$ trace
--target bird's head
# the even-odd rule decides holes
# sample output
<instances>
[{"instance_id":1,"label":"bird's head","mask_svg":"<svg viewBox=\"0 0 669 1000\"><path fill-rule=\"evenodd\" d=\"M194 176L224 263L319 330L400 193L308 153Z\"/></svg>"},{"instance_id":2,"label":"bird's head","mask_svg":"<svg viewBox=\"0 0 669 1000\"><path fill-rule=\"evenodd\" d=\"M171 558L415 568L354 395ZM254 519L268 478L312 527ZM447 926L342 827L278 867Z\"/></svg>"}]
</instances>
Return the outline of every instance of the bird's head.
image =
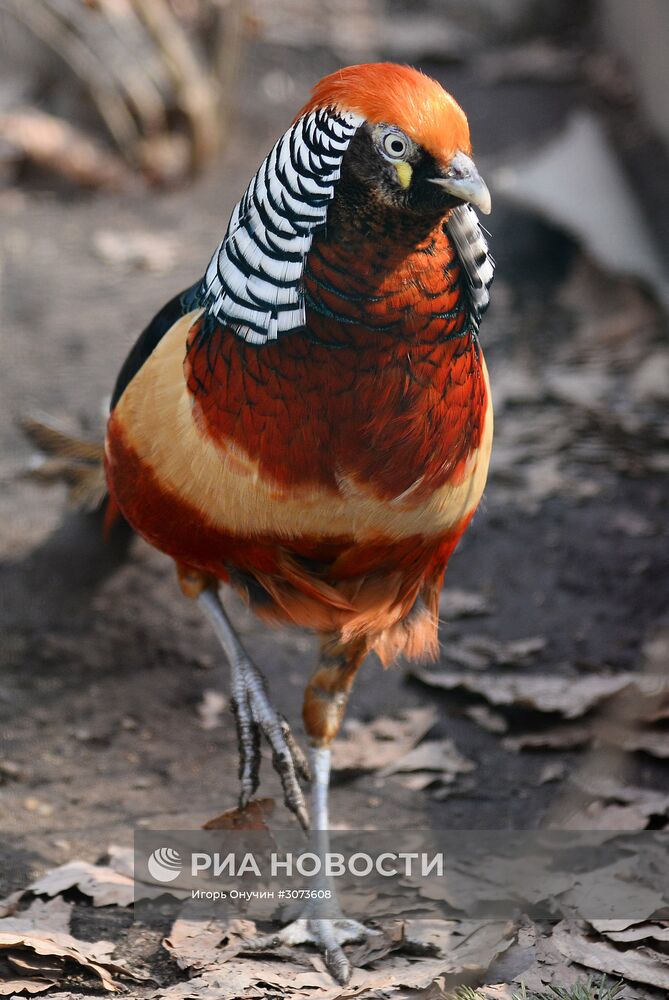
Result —
<instances>
[{"instance_id":1,"label":"bird's head","mask_svg":"<svg viewBox=\"0 0 669 1000\"><path fill-rule=\"evenodd\" d=\"M369 197L384 204L424 214L443 214L456 205L469 202L487 215L491 208L490 194L471 157L471 145L467 118L457 102L437 82L411 67L387 63L347 66L322 79L315 87L311 99L297 118L314 111L333 109L337 113L359 116L362 120L343 158L342 173L354 179Z\"/></svg>"},{"instance_id":2,"label":"bird's head","mask_svg":"<svg viewBox=\"0 0 669 1000\"><path fill-rule=\"evenodd\" d=\"M397 234L403 230L412 243L447 216L450 233L472 284L486 301L475 309L480 313L485 306L493 268L471 204L488 214L491 196L473 164L467 119L455 100L435 81L409 67L384 63L346 67L323 79L313 90L312 97L264 160L233 211L225 237L211 259L198 293L209 314L248 342L260 345L303 327L307 323L303 274L315 235L353 228L367 239L379 229Z\"/></svg>"}]
</instances>

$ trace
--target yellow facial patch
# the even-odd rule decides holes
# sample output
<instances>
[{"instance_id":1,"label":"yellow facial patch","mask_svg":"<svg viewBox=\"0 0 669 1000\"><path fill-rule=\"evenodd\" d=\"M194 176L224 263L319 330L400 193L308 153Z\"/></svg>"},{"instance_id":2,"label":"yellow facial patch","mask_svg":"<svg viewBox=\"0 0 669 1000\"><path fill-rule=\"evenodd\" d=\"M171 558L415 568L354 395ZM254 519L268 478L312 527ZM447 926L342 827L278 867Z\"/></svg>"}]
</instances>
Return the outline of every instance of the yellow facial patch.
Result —
<instances>
[{"instance_id":1,"label":"yellow facial patch","mask_svg":"<svg viewBox=\"0 0 669 1000\"><path fill-rule=\"evenodd\" d=\"M400 162L395 164L395 168L397 172L400 183L403 189L407 189L410 185L412 177L412 168L410 164L406 162Z\"/></svg>"}]
</instances>

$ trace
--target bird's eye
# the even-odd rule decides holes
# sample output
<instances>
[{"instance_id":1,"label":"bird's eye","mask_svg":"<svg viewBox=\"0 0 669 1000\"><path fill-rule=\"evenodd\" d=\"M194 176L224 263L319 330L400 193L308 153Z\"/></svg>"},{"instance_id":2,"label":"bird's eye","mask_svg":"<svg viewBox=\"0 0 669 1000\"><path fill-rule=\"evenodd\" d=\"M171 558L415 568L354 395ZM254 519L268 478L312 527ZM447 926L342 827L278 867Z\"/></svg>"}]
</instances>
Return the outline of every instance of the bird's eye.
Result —
<instances>
[{"instance_id":1,"label":"bird's eye","mask_svg":"<svg viewBox=\"0 0 669 1000\"><path fill-rule=\"evenodd\" d=\"M397 131L390 131L383 136L381 142L382 149L384 153L389 159L396 160L403 159L406 155L409 148L409 144L407 138Z\"/></svg>"}]
</instances>

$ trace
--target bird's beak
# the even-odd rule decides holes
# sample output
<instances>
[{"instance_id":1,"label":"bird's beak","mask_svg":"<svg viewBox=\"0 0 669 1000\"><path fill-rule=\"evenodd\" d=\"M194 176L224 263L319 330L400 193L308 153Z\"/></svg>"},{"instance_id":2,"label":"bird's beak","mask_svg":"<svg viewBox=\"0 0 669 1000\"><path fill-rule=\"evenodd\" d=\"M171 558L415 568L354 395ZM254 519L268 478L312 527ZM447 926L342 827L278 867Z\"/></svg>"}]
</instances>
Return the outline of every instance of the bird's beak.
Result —
<instances>
[{"instance_id":1,"label":"bird's beak","mask_svg":"<svg viewBox=\"0 0 669 1000\"><path fill-rule=\"evenodd\" d=\"M472 159L462 152L457 152L453 157L447 167L436 177L429 178L430 182L439 185L449 194L463 201L478 207L483 214L490 214L491 208L491 196Z\"/></svg>"}]
</instances>

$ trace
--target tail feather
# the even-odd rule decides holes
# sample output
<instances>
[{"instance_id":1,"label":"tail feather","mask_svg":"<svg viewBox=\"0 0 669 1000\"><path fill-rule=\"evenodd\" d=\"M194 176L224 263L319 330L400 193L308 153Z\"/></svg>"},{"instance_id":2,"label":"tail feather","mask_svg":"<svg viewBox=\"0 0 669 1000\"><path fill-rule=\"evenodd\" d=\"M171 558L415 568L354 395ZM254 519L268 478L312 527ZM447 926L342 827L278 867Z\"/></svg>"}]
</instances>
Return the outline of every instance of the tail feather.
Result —
<instances>
[{"instance_id":1,"label":"tail feather","mask_svg":"<svg viewBox=\"0 0 669 1000\"><path fill-rule=\"evenodd\" d=\"M69 501L75 508L86 511L94 511L101 507L107 496L107 488L104 470L104 447L102 443L93 443L68 435L48 423L27 417L19 423L26 436L36 447L41 454L39 462L24 472L23 477L45 483L64 482L68 487Z\"/></svg>"}]
</instances>

